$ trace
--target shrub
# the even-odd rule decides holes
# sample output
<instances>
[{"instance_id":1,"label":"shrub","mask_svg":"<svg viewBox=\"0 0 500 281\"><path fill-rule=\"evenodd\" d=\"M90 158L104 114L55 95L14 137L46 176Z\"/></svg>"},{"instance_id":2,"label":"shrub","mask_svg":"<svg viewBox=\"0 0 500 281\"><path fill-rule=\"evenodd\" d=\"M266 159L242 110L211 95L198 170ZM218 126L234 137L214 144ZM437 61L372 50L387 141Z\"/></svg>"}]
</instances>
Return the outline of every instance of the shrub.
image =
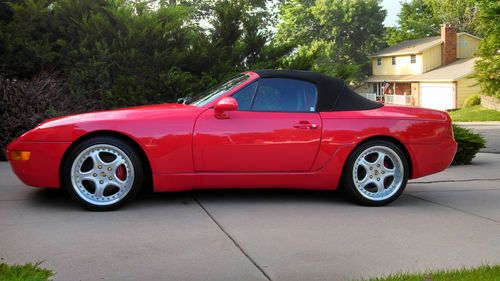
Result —
<instances>
[{"instance_id":1,"label":"shrub","mask_svg":"<svg viewBox=\"0 0 500 281\"><path fill-rule=\"evenodd\" d=\"M91 103L88 101L82 101L70 100L69 95L64 94L63 85L62 80L53 74L42 73L31 79L23 80L11 79L0 73L0 160L6 160L5 150L6 146L10 141L31 129L44 120L50 118L75 112L80 112L93 110L99 107L97 103Z\"/></svg>"},{"instance_id":2,"label":"shrub","mask_svg":"<svg viewBox=\"0 0 500 281\"><path fill-rule=\"evenodd\" d=\"M452 163L452 165L459 165L470 164L472 160L479 151L480 149L485 147L485 139L479 134L473 132L469 129L465 128L455 125L453 125L453 130L455 139L458 145L458 148Z\"/></svg>"},{"instance_id":3,"label":"shrub","mask_svg":"<svg viewBox=\"0 0 500 281\"><path fill-rule=\"evenodd\" d=\"M29 78L44 70L57 71L64 79L64 90L76 102L81 99L88 99L87 93L91 93L107 108L176 101L180 97L195 94L243 70L262 68L278 68L294 47L288 44L269 44L273 33L263 30L269 23L266 1L180 1L175 5L170 5L171 1L159 1L154 5L146 1L82 0L33 1L6 0L6 9L10 14L5 20L0 17L0 67L10 72L10 77ZM210 23L210 27L198 24L200 17Z\"/></svg>"},{"instance_id":4,"label":"shrub","mask_svg":"<svg viewBox=\"0 0 500 281\"><path fill-rule=\"evenodd\" d=\"M466 98L463 104L463 107L469 107L482 104L481 103L481 98L479 94L475 94L477 95L472 95Z\"/></svg>"}]
</instances>

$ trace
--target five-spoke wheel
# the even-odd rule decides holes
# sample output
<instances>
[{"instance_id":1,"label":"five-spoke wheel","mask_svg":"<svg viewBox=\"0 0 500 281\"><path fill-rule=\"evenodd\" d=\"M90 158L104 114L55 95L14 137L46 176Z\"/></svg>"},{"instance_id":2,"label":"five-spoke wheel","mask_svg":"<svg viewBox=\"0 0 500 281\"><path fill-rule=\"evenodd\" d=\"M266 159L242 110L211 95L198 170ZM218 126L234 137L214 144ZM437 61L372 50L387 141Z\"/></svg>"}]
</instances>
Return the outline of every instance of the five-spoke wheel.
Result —
<instances>
[{"instance_id":1,"label":"five-spoke wheel","mask_svg":"<svg viewBox=\"0 0 500 281\"><path fill-rule=\"evenodd\" d=\"M355 149L348 161L343 176L343 186L353 200L363 205L378 206L384 205L391 202L400 196L406 185L409 171L406 157L399 147L391 142L379 140L365 143Z\"/></svg>"},{"instance_id":2,"label":"five-spoke wheel","mask_svg":"<svg viewBox=\"0 0 500 281\"><path fill-rule=\"evenodd\" d=\"M93 210L108 210L115 209L134 197L139 189L142 182L143 175L141 162L135 150L127 143L119 139L108 137L97 137L85 141L76 146L72 151L64 168L63 180L66 188L74 198L81 203L87 208Z\"/></svg>"}]
</instances>

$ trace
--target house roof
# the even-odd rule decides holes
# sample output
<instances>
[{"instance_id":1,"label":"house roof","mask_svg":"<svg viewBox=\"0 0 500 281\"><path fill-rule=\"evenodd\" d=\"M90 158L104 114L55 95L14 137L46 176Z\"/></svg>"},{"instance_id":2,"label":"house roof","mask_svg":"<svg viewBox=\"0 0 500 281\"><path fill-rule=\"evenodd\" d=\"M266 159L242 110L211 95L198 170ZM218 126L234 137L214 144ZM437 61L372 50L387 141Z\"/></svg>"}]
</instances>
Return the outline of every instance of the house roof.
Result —
<instances>
[{"instance_id":1,"label":"house roof","mask_svg":"<svg viewBox=\"0 0 500 281\"><path fill-rule=\"evenodd\" d=\"M402 82L415 81L413 80L409 79L415 75L377 75L375 76L371 76L365 81L370 82L385 82L383 81L392 82Z\"/></svg>"},{"instance_id":2,"label":"house roof","mask_svg":"<svg viewBox=\"0 0 500 281\"><path fill-rule=\"evenodd\" d=\"M378 57L400 55L405 55L421 53L426 50L435 46L441 44L442 40L441 41L441 36L435 36L419 39L411 40L407 40L381 50L373 54L372 57ZM460 32L462 33L457 33L457 37L465 35L469 36L476 39L481 40L481 38L465 32Z\"/></svg>"},{"instance_id":3,"label":"house roof","mask_svg":"<svg viewBox=\"0 0 500 281\"><path fill-rule=\"evenodd\" d=\"M414 75L382 75L372 76L367 79L367 82L385 82L383 81L392 82L429 82L456 81L473 73L474 71L474 64L477 58L466 58L462 59L459 59L447 65L440 67L428 72L422 74Z\"/></svg>"},{"instance_id":4,"label":"house roof","mask_svg":"<svg viewBox=\"0 0 500 281\"><path fill-rule=\"evenodd\" d=\"M394 55L413 54L420 53L427 49L437 45L441 44L441 36L434 36L420 39L411 40L407 40L381 50L372 55L372 57L390 56Z\"/></svg>"},{"instance_id":5,"label":"house roof","mask_svg":"<svg viewBox=\"0 0 500 281\"><path fill-rule=\"evenodd\" d=\"M430 82L435 81L455 81L460 79L473 73L474 71L474 65L477 58L466 58L462 59L459 59L447 65L440 67L428 72L411 77L417 81L426 81Z\"/></svg>"}]
</instances>

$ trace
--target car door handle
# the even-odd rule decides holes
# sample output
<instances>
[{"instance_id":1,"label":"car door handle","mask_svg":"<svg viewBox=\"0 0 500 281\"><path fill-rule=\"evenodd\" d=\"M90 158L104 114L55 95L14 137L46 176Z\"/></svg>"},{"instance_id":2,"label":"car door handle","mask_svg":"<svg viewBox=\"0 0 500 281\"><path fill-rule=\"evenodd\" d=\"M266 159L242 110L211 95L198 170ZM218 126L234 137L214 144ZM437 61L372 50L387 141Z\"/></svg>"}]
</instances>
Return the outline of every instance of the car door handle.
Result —
<instances>
[{"instance_id":1,"label":"car door handle","mask_svg":"<svg viewBox=\"0 0 500 281\"><path fill-rule=\"evenodd\" d=\"M318 128L318 124L311 123L307 121L300 121L299 123L294 125L293 127L299 129L316 129Z\"/></svg>"}]
</instances>

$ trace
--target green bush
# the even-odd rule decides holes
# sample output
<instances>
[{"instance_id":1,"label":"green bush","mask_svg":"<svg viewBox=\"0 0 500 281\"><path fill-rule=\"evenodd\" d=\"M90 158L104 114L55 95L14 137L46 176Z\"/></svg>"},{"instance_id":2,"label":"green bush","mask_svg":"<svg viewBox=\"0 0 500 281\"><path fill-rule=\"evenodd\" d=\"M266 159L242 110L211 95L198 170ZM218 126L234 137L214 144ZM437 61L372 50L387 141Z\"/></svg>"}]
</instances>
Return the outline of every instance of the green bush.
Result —
<instances>
[{"instance_id":1,"label":"green bush","mask_svg":"<svg viewBox=\"0 0 500 281\"><path fill-rule=\"evenodd\" d=\"M453 130L455 139L458 145L458 148L452 163L452 165L461 165L470 164L472 160L479 151L480 149L485 147L485 139L479 134L473 132L469 129L465 128L455 125L453 125Z\"/></svg>"},{"instance_id":2,"label":"green bush","mask_svg":"<svg viewBox=\"0 0 500 281\"><path fill-rule=\"evenodd\" d=\"M0 263L0 281L50 281L52 276L54 276L54 272L40 267L41 262L34 263L36 264L29 263L22 265L17 264L11 265L4 263Z\"/></svg>"},{"instance_id":3,"label":"green bush","mask_svg":"<svg viewBox=\"0 0 500 281\"><path fill-rule=\"evenodd\" d=\"M11 15L8 21L0 19L0 70L9 71L10 76L23 79L30 78L43 70L57 71L63 78L65 92L77 103L88 98L88 92L106 108L111 108L176 101L180 97L195 94L241 71L259 68L278 68L283 63L283 58L293 50L292 46L276 46L269 44L272 34L264 30L269 21L266 9L265 1L182 1L177 5L170 5L165 1L160 1L158 7L150 7L145 1L81 0L57 0L21 1L7 0L6 5ZM200 16L208 20L213 25L209 28L197 24Z\"/></svg>"},{"instance_id":4,"label":"green bush","mask_svg":"<svg viewBox=\"0 0 500 281\"><path fill-rule=\"evenodd\" d=\"M8 78L0 73L0 160L5 160L5 150L6 146L10 141L31 129L45 119L67 114L92 110L99 109L99 105L91 100L79 102L72 102L69 96L64 94L63 85L62 80L53 74L42 73L31 79L20 80Z\"/></svg>"},{"instance_id":5,"label":"green bush","mask_svg":"<svg viewBox=\"0 0 500 281\"><path fill-rule=\"evenodd\" d=\"M477 95L472 95L466 98L463 104L463 107L469 107L482 104L481 103L481 98L479 94L475 94Z\"/></svg>"}]
</instances>

